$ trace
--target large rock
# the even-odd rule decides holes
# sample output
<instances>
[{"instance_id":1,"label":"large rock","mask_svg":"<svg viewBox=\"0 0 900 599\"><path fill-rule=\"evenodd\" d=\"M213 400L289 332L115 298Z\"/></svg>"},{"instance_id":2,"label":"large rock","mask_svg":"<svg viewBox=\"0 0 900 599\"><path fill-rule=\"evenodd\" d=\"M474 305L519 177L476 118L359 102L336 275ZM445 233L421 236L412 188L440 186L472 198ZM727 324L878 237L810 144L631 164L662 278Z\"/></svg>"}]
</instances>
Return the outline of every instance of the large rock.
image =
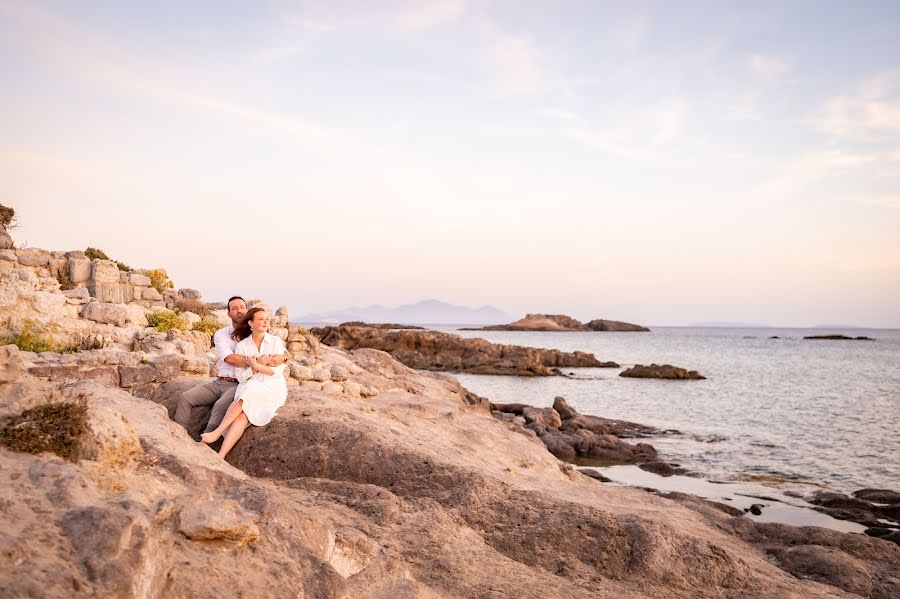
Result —
<instances>
[{"instance_id":1,"label":"large rock","mask_svg":"<svg viewBox=\"0 0 900 599\"><path fill-rule=\"evenodd\" d=\"M129 274L129 281L131 285L138 287L146 287L150 286L151 282L150 278L142 273L133 272Z\"/></svg>"},{"instance_id":2,"label":"large rock","mask_svg":"<svg viewBox=\"0 0 900 599\"><path fill-rule=\"evenodd\" d=\"M50 263L51 255L48 251L36 248L26 248L16 252L19 264L23 266L36 267L45 267Z\"/></svg>"},{"instance_id":3,"label":"large rock","mask_svg":"<svg viewBox=\"0 0 900 599\"><path fill-rule=\"evenodd\" d=\"M161 294L153 287L147 287L142 289L141 294L141 299L152 301L161 301L163 298Z\"/></svg>"},{"instance_id":4,"label":"large rock","mask_svg":"<svg viewBox=\"0 0 900 599\"><path fill-rule=\"evenodd\" d=\"M17 290L14 286L7 284L0 284L0 308L2 308L16 305L18 300L18 294Z\"/></svg>"},{"instance_id":5,"label":"large rock","mask_svg":"<svg viewBox=\"0 0 900 599\"><path fill-rule=\"evenodd\" d=\"M120 270L115 262L108 260L94 260L91 275L91 284L104 283L113 283L118 284L120 281Z\"/></svg>"},{"instance_id":6,"label":"large rock","mask_svg":"<svg viewBox=\"0 0 900 599\"><path fill-rule=\"evenodd\" d=\"M35 310L43 314L52 316L57 314L62 307L66 304L66 296L59 293L54 293L43 291L36 291L32 299L32 302Z\"/></svg>"},{"instance_id":7,"label":"large rock","mask_svg":"<svg viewBox=\"0 0 900 599\"><path fill-rule=\"evenodd\" d=\"M524 376L544 376L562 374L559 368L584 367L600 367L610 365L599 361L592 354L580 352L569 353L553 349L541 349L528 347L494 344L481 339L465 339L457 335L429 330L389 330L365 326L342 326L336 327L322 327L310 331L321 338L322 343L343 349L370 348L385 351L412 368L429 370Z\"/></svg>"},{"instance_id":8,"label":"large rock","mask_svg":"<svg viewBox=\"0 0 900 599\"><path fill-rule=\"evenodd\" d=\"M650 378L663 379L686 380L703 380L706 378L698 372L666 364L661 365L653 364L648 366L638 364L622 372L619 376L630 378Z\"/></svg>"},{"instance_id":9,"label":"large rock","mask_svg":"<svg viewBox=\"0 0 900 599\"><path fill-rule=\"evenodd\" d=\"M69 258L68 263L68 275L71 282L77 284L82 283L86 283L90 280L93 267L93 263L89 260L85 258Z\"/></svg>"},{"instance_id":10,"label":"large rock","mask_svg":"<svg viewBox=\"0 0 900 599\"><path fill-rule=\"evenodd\" d=\"M630 444L620 438L651 435L657 431L651 427L625 421L612 420L580 414L561 397L556 397L553 408L538 408L524 404L490 404L494 416L509 423L514 430L523 426L521 421L509 421L505 416L509 414L521 416L524 421L524 428L536 434L554 456L564 461L595 465L636 464L655 461L657 453L653 446L645 443Z\"/></svg>"},{"instance_id":11,"label":"large rock","mask_svg":"<svg viewBox=\"0 0 900 599\"><path fill-rule=\"evenodd\" d=\"M112 324L118 327L123 327L129 324L146 327L147 323L146 314L143 308L139 306L108 303L95 302L86 304L82 310L81 316L86 319L101 323L105 323Z\"/></svg>"}]
</instances>

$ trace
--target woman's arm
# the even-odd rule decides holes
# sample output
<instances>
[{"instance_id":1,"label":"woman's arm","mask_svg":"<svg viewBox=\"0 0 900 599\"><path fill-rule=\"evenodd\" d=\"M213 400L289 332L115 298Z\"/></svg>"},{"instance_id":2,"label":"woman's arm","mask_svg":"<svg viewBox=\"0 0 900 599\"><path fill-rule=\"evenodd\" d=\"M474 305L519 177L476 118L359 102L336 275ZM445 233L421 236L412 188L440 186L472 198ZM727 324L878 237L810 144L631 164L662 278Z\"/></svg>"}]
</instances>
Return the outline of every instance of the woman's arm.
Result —
<instances>
[{"instance_id":1,"label":"woman's arm","mask_svg":"<svg viewBox=\"0 0 900 599\"><path fill-rule=\"evenodd\" d=\"M257 372L269 376L273 375L275 371L270 367L263 364L254 357L249 357L250 364L250 368L253 372Z\"/></svg>"}]
</instances>

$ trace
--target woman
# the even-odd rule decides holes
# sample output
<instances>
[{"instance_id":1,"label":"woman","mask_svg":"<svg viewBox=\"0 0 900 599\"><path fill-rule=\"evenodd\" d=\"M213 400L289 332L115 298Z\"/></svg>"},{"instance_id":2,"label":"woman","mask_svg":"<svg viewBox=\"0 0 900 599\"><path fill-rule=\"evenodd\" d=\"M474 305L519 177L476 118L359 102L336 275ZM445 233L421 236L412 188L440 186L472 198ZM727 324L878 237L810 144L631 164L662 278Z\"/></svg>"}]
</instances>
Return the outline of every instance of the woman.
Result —
<instances>
[{"instance_id":1,"label":"woman","mask_svg":"<svg viewBox=\"0 0 900 599\"><path fill-rule=\"evenodd\" d=\"M270 318L264 309L256 307L250 309L233 333L233 338L239 341L233 353L244 356L248 367L235 369L239 384L235 393L235 400L228 409L222 422L215 430L201 435L201 440L209 445L225 434L224 440L218 454L224 458L244 432L249 423L260 427L271 421L277 410L286 402L287 388L284 373L285 365L268 366L259 361L260 356L286 353L280 338L267 332Z\"/></svg>"}]
</instances>

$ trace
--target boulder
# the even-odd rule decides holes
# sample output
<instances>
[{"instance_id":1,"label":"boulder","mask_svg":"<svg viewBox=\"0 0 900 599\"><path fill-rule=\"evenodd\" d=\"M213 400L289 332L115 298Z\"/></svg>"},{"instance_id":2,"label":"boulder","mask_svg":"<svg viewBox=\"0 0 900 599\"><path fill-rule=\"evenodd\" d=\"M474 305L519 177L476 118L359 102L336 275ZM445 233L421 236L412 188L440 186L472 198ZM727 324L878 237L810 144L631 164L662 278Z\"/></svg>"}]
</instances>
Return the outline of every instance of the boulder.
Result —
<instances>
[{"instance_id":1,"label":"boulder","mask_svg":"<svg viewBox=\"0 0 900 599\"><path fill-rule=\"evenodd\" d=\"M653 364L647 366L638 364L622 372L619 376L631 378L648 378L665 379L688 380L705 380L705 377L696 371L682 368L666 364L661 365Z\"/></svg>"},{"instance_id":2,"label":"boulder","mask_svg":"<svg viewBox=\"0 0 900 599\"><path fill-rule=\"evenodd\" d=\"M119 366L120 383L121 387L129 388L155 381L157 371L154 366L148 363L135 366Z\"/></svg>"},{"instance_id":3,"label":"boulder","mask_svg":"<svg viewBox=\"0 0 900 599\"><path fill-rule=\"evenodd\" d=\"M13 262L13 263L17 262L17 257L15 251L11 249L0 249L0 261L9 262Z\"/></svg>"},{"instance_id":4,"label":"boulder","mask_svg":"<svg viewBox=\"0 0 900 599\"><path fill-rule=\"evenodd\" d=\"M182 370L182 366L184 359L178 355L164 355L151 360L151 364L155 371L154 382L162 383L170 381L181 375Z\"/></svg>"},{"instance_id":5,"label":"boulder","mask_svg":"<svg viewBox=\"0 0 900 599\"><path fill-rule=\"evenodd\" d=\"M25 366L24 361L17 346L10 344L8 345L0 345L0 384L11 382L19 378L25 371Z\"/></svg>"},{"instance_id":6,"label":"boulder","mask_svg":"<svg viewBox=\"0 0 900 599\"><path fill-rule=\"evenodd\" d=\"M120 270L115 262L108 260L94 260L90 280L92 284L105 283L118 285L120 281Z\"/></svg>"},{"instance_id":7,"label":"boulder","mask_svg":"<svg viewBox=\"0 0 900 599\"><path fill-rule=\"evenodd\" d=\"M151 301L161 301L163 298L161 294L153 287L147 287L141 289L141 299Z\"/></svg>"},{"instance_id":8,"label":"boulder","mask_svg":"<svg viewBox=\"0 0 900 599\"><path fill-rule=\"evenodd\" d=\"M16 305L18 301L18 293L16 288L8 284L0 284L0 308L12 306Z\"/></svg>"},{"instance_id":9,"label":"boulder","mask_svg":"<svg viewBox=\"0 0 900 599\"><path fill-rule=\"evenodd\" d=\"M347 380L349 375L345 367L338 365L332 365L330 369L330 380L338 382Z\"/></svg>"},{"instance_id":10,"label":"boulder","mask_svg":"<svg viewBox=\"0 0 900 599\"><path fill-rule=\"evenodd\" d=\"M32 303L35 310L43 314L54 316L66 303L66 296L59 293L53 293L45 291L36 291L32 299Z\"/></svg>"},{"instance_id":11,"label":"boulder","mask_svg":"<svg viewBox=\"0 0 900 599\"><path fill-rule=\"evenodd\" d=\"M183 288L178 290L177 295L185 299L200 300L202 296L198 290Z\"/></svg>"},{"instance_id":12,"label":"boulder","mask_svg":"<svg viewBox=\"0 0 900 599\"><path fill-rule=\"evenodd\" d=\"M181 364L181 370L186 373L207 376L210 372L210 366L209 359L203 355L196 355L185 357Z\"/></svg>"},{"instance_id":13,"label":"boulder","mask_svg":"<svg viewBox=\"0 0 900 599\"><path fill-rule=\"evenodd\" d=\"M175 343L185 347L184 353L192 354L195 353L204 353L210 349L211 345L211 336L203 331L191 330L173 329L166 334L166 341Z\"/></svg>"},{"instance_id":14,"label":"boulder","mask_svg":"<svg viewBox=\"0 0 900 599\"><path fill-rule=\"evenodd\" d=\"M71 282L75 284L86 283L90 280L93 267L93 265L91 261L85 258L69 258L68 263L68 275Z\"/></svg>"},{"instance_id":15,"label":"boulder","mask_svg":"<svg viewBox=\"0 0 900 599\"><path fill-rule=\"evenodd\" d=\"M342 384L343 393L350 396L354 397L358 397L362 396L362 387L358 382L346 380Z\"/></svg>"},{"instance_id":16,"label":"boulder","mask_svg":"<svg viewBox=\"0 0 900 599\"><path fill-rule=\"evenodd\" d=\"M522 416L524 417L526 424L534 422L545 428L549 428L558 429L562 423L559 412L552 408L538 408L527 406L522 411Z\"/></svg>"},{"instance_id":17,"label":"boulder","mask_svg":"<svg viewBox=\"0 0 900 599\"><path fill-rule=\"evenodd\" d=\"M151 285L151 281L149 277L143 274L135 272L129 273L129 283L134 286L139 287L147 287Z\"/></svg>"},{"instance_id":18,"label":"boulder","mask_svg":"<svg viewBox=\"0 0 900 599\"><path fill-rule=\"evenodd\" d=\"M290 361L290 376L301 381L313 379L313 372L311 368L293 361Z\"/></svg>"},{"instance_id":19,"label":"boulder","mask_svg":"<svg viewBox=\"0 0 900 599\"><path fill-rule=\"evenodd\" d=\"M47 267L51 258L50 252L37 248L25 248L16 252L18 263L23 266L36 267Z\"/></svg>"},{"instance_id":20,"label":"boulder","mask_svg":"<svg viewBox=\"0 0 900 599\"><path fill-rule=\"evenodd\" d=\"M81 315L84 318L95 322L112 324L118 327L123 327L129 324L145 327L147 326L146 314L143 308L139 306L111 303L95 302L86 304L82 310Z\"/></svg>"},{"instance_id":21,"label":"boulder","mask_svg":"<svg viewBox=\"0 0 900 599\"><path fill-rule=\"evenodd\" d=\"M891 504L900 503L900 492L883 489L861 489L852 494L854 498L876 503Z\"/></svg>"}]
</instances>

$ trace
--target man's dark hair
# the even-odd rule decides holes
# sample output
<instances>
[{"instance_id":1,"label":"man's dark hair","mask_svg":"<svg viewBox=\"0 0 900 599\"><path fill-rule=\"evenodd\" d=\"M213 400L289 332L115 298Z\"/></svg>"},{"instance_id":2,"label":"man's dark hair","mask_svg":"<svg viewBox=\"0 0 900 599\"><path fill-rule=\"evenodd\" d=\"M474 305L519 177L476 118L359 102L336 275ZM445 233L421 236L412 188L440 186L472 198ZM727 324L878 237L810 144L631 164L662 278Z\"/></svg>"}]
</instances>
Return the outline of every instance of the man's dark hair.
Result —
<instances>
[{"instance_id":1,"label":"man's dark hair","mask_svg":"<svg viewBox=\"0 0 900 599\"><path fill-rule=\"evenodd\" d=\"M230 311L230 303L234 300L238 299L244 302L246 307L246 300L240 296L231 296L226 303L226 310Z\"/></svg>"}]
</instances>

